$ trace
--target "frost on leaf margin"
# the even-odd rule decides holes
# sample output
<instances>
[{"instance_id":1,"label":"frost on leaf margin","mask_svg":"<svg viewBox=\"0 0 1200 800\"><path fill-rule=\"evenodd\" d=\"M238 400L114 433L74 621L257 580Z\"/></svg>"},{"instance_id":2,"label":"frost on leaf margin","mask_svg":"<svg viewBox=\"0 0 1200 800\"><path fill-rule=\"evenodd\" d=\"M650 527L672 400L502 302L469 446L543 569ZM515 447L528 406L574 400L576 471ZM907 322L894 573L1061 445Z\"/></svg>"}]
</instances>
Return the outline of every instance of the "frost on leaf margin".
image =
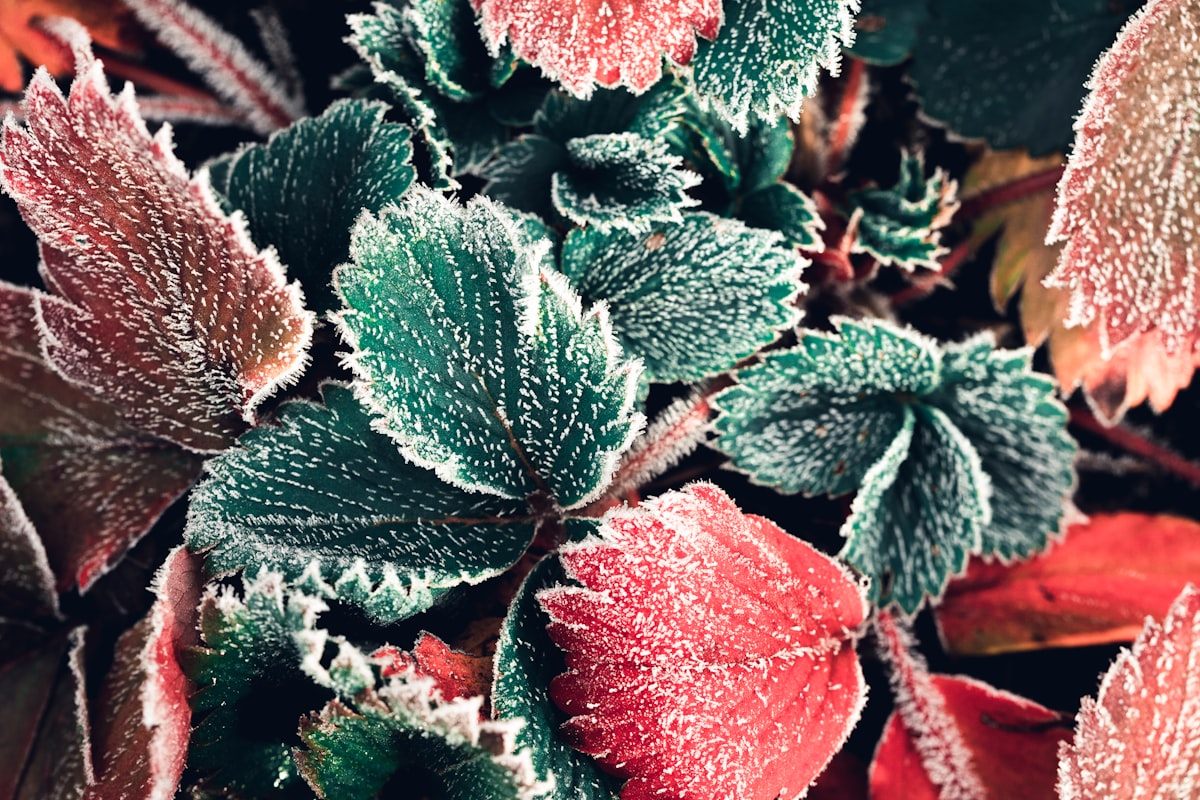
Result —
<instances>
[{"instance_id":1,"label":"frost on leaf margin","mask_svg":"<svg viewBox=\"0 0 1200 800\"><path fill-rule=\"evenodd\" d=\"M614 510L604 517L598 536L564 547L560 556L570 577L583 585L543 589L536 596L550 617L549 636L565 651L568 670L551 684L551 696L572 718L561 729L570 742L628 780L622 794L704 798L732 796L765 800L802 793L846 740L865 699L865 685L852 641L867 612L862 590L845 568L761 517L745 515L715 485L697 484L629 509Z\"/></svg>"},{"instance_id":2,"label":"frost on leaf margin","mask_svg":"<svg viewBox=\"0 0 1200 800\"><path fill-rule=\"evenodd\" d=\"M1200 592L1190 583L1175 601L1161 623L1149 618L1131 650L1124 650L1105 674L1096 700L1084 698L1077 718L1074 741L1061 747L1058 774L1059 796L1064 800L1088 798L1191 797L1200 778L1200 740L1194 733L1200 726L1200 698L1195 688L1200 679Z\"/></svg>"},{"instance_id":3,"label":"frost on leaf margin","mask_svg":"<svg viewBox=\"0 0 1200 800\"><path fill-rule=\"evenodd\" d=\"M173 152L167 125L152 138L138 112L131 86L118 96L111 95L101 64L82 50L77 53L78 72L66 99L44 70L34 75L23 101L24 127L10 116L4 124L0 179L42 244L42 275L52 294L36 297L37 312L46 355L57 371L117 405L131 426L202 453L224 449L254 418L254 408L278 387L299 375L312 334L312 315L305 310L298 285L288 285L274 253L255 250L240 221L222 213L203 174L191 179Z\"/></svg>"},{"instance_id":4,"label":"frost on leaf margin","mask_svg":"<svg viewBox=\"0 0 1200 800\"><path fill-rule=\"evenodd\" d=\"M352 263L339 268L334 279L347 307L336 316L341 330L355 351L348 360L359 379L356 388L377 418L376 428L395 439L404 455L455 486L517 500L542 492L566 507L578 507L597 496L644 420L633 408L640 366L623 358L603 307L584 313L564 277L541 268L545 244L531 244L510 213L481 198L462 206L419 188L400 205L360 219L352 238Z\"/></svg>"},{"instance_id":5,"label":"frost on leaf margin","mask_svg":"<svg viewBox=\"0 0 1200 800\"><path fill-rule=\"evenodd\" d=\"M60 612L55 579L42 542L16 494L0 471L0 567L5 577L0 587L0 617L35 618L59 618Z\"/></svg>"}]
</instances>

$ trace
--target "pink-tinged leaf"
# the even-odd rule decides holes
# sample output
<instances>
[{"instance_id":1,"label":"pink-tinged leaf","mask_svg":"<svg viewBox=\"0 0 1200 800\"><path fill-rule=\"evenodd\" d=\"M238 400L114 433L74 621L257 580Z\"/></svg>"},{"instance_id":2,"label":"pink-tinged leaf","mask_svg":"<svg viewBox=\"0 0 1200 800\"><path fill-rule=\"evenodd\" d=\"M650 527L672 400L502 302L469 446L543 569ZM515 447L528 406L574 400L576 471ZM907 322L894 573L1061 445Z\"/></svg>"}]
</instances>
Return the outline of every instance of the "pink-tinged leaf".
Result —
<instances>
[{"instance_id":1,"label":"pink-tinged leaf","mask_svg":"<svg viewBox=\"0 0 1200 800\"><path fill-rule=\"evenodd\" d=\"M12 488L0 472L0 571L5 576L0 585L0 615L31 618L60 616L54 576L43 545L33 525ZM3 362L3 351L0 351L0 366Z\"/></svg>"},{"instance_id":2,"label":"pink-tinged leaf","mask_svg":"<svg viewBox=\"0 0 1200 800\"><path fill-rule=\"evenodd\" d=\"M203 172L192 179L172 151L169 127L152 138L139 114L131 87L117 97L110 93L101 65L78 49L79 72L66 99L44 71L36 74L24 97L25 127L7 119L0 154L0 180L42 243L42 275L53 294L36 298L44 351L56 371L119 407L128 422L143 432L200 452L226 448L254 417L254 406L302 369L314 324L296 284L289 285L272 251L257 252L245 233L243 221L222 213Z\"/></svg>"},{"instance_id":3,"label":"pink-tinged leaf","mask_svg":"<svg viewBox=\"0 0 1200 800\"><path fill-rule=\"evenodd\" d=\"M445 701L478 696L487 696L490 692L492 677L492 663L490 657L478 656L456 651L436 636L423 632L418 638L410 653L388 645L371 654L373 659L382 662L381 676L387 678L410 669L415 669L417 673L435 679L434 687Z\"/></svg>"},{"instance_id":4,"label":"pink-tinged leaf","mask_svg":"<svg viewBox=\"0 0 1200 800\"><path fill-rule=\"evenodd\" d=\"M1097 699L1085 698L1081 705L1073 742L1062 747L1058 770L1058 787L1061 800L1144 798L1194 798L1200 786L1200 673L1200 591L1189 584L1172 605L1162 624L1150 619L1130 651L1123 651L1103 678Z\"/></svg>"},{"instance_id":5,"label":"pink-tinged leaf","mask_svg":"<svg viewBox=\"0 0 1200 800\"><path fill-rule=\"evenodd\" d=\"M1050 647L1079 646L1134 640L1148 615L1161 618L1187 583L1200 583L1200 523L1166 515L1122 513L1099 515L1068 528L1065 541L1029 561L1006 565L974 559L963 577L952 582L935 614L943 644L952 654L977 655Z\"/></svg>"},{"instance_id":6,"label":"pink-tinged leaf","mask_svg":"<svg viewBox=\"0 0 1200 800\"><path fill-rule=\"evenodd\" d=\"M1096 323L1104 352L1140 332L1158 329L1169 352L1192 351L1200 331L1200 317L1197 313L1197 224L1200 220L1200 141L1195 121L1195 96L1200 90L1200 62L1192 56L1200 35L1200 3L1195 0L1152 0L1126 23L1112 48L1099 59L1089 83L1090 94L1077 121L1075 148L1059 186L1058 202L1046 241L1066 241L1056 269L1046 283L1072 291L1069 324Z\"/></svg>"},{"instance_id":7,"label":"pink-tinged leaf","mask_svg":"<svg viewBox=\"0 0 1200 800\"><path fill-rule=\"evenodd\" d=\"M156 600L147 617L119 639L112 666L101 691L95 719L96 783L89 789L85 800L167 800L174 797L185 763L191 728L191 710L187 698L196 691L181 665L182 655L199 644L197 626L202 584L202 559L179 547L172 551L154 579Z\"/></svg>"},{"instance_id":8,"label":"pink-tinged leaf","mask_svg":"<svg viewBox=\"0 0 1200 800\"><path fill-rule=\"evenodd\" d=\"M723 18L720 0L471 0L481 15L481 28L491 48L496 52L508 40L517 56L542 69L550 77L578 96L588 96L596 84L607 87L625 86L640 94L661 78L663 55L679 65L689 63L696 49L696 33L712 40L720 27Z\"/></svg>"},{"instance_id":9,"label":"pink-tinged leaf","mask_svg":"<svg viewBox=\"0 0 1200 800\"><path fill-rule=\"evenodd\" d=\"M552 619L548 634L565 653L568 671L553 681L550 696L571 717L561 732L572 744L627 780L621 798L727 798L771 800L801 795L839 749L856 722L865 697L865 686L853 642L867 611L862 587L836 562L762 518L744 514L714 485L696 484L631 508L615 510L605 516L598 536L564 548L561 557L570 575L583 585L545 589L536 596Z\"/></svg>"},{"instance_id":10,"label":"pink-tinged leaf","mask_svg":"<svg viewBox=\"0 0 1200 800\"><path fill-rule=\"evenodd\" d=\"M693 452L708 433L708 420L712 410L706 394L698 391L680 399L663 410L654 421L635 441L632 447L623 457L601 503L639 489L650 481L658 477Z\"/></svg>"},{"instance_id":11,"label":"pink-tinged leaf","mask_svg":"<svg viewBox=\"0 0 1200 800\"><path fill-rule=\"evenodd\" d=\"M921 657L913 651L910 635L888 614L878 617L877 629L884 658L891 666L897 709L890 717L872 763L870 775L870 796L874 800L1005 800L1009 798L1053 798L1057 747L1070 736L1060 715L1033 702L967 677L931 675Z\"/></svg>"},{"instance_id":12,"label":"pink-tinged leaf","mask_svg":"<svg viewBox=\"0 0 1200 800\"><path fill-rule=\"evenodd\" d=\"M33 530L38 533L54 578L53 587L62 592L76 585L85 591L152 527L159 517L199 476L202 459L168 442L151 437L129 426L114 407L58 375L41 355L36 324L34 295L30 290L0 283L0 409L0 456L4 478L13 487Z\"/></svg>"}]
</instances>

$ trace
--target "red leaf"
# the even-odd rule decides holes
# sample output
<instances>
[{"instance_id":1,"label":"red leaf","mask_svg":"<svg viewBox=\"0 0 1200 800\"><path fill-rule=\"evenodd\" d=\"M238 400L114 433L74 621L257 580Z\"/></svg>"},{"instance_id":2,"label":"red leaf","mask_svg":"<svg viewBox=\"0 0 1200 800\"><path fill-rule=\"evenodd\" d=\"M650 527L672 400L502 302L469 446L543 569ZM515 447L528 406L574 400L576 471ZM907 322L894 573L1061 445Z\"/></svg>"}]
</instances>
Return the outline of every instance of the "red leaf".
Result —
<instances>
[{"instance_id":1,"label":"red leaf","mask_svg":"<svg viewBox=\"0 0 1200 800\"><path fill-rule=\"evenodd\" d=\"M53 17L71 17L86 27L92 38L110 49L130 51L137 48L129 13L118 0L0 0L0 90L16 93L25 85L24 75L17 53L35 65L43 65L56 76L69 72L72 62L69 52L64 50L60 42L40 28L39 22Z\"/></svg>"},{"instance_id":2,"label":"red leaf","mask_svg":"<svg viewBox=\"0 0 1200 800\"><path fill-rule=\"evenodd\" d=\"M29 290L0 283L0 409L0 445L5 451L4 475L17 493L32 528L39 534L60 592L77 583L84 591L152 527L158 517L198 478L203 460L171 443L145 435L128 425L114 407L56 374L41 356L35 319L34 296Z\"/></svg>"},{"instance_id":3,"label":"red leaf","mask_svg":"<svg viewBox=\"0 0 1200 800\"><path fill-rule=\"evenodd\" d=\"M197 621L202 582L201 559L180 547L172 551L154 579L157 598L148 616L119 639L113 664L101 691L95 721L96 782L85 796L85 800L168 800L174 796L184 767L191 726L191 711L187 699L196 689L181 668L181 653L198 645Z\"/></svg>"},{"instance_id":4,"label":"red leaf","mask_svg":"<svg viewBox=\"0 0 1200 800\"><path fill-rule=\"evenodd\" d=\"M201 452L224 449L254 418L254 406L300 371L312 333L312 315L304 310L298 284L288 285L272 250L259 253L247 237L244 224L220 211L204 172L192 179L173 153L167 125L151 139L130 88L115 98L110 92L102 69L76 36L78 73L66 100L45 72L35 75L22 102L27 128L7 119L0 154L0 179L43 244L43 276L53 296L38 296L37 307L45 353L57 371L118 406L126 420L141 431Z\"/></svg>"},{"instance_id":5,"label":"red leaf","mask_svg":"<svg viewBox=\"0 0 1200 800\"><path fill-rule=\"evenodd\" d=\"M444 700L485 696L490 693L492 673L491 659L456 651L436 636L423 632L415 643L411 654L389 645L381 648L372 654L372 658L384 661L381 671L382 677L387 678L413 667L421 676L433 677L437 689Z\"/></svg>"},{"instance_id":6,"label":"red leaf","mask_svg":"<svg viewBox=\"0 0 1200 800\"><path fill-rule=\"evenodd\" d=\"M537 595L550 617L549 635L566 653L567 672L552 682L551 697L572 717L562 731L577 748L596 757L608 769L627 778L622 798L773 798L801 794L843 744L858 717L866 691L852 640L867 611L862 589L842 566L759 516L743 515L725 494L712 485L698 484L645 502L641 507L614 510L605 517L600 536L564 548L561 557L570 574L586 588L559 586Z\"/></svg>"},{"instance_id":7,"label":"red leaf","mask_svg":"<svg viewBox=\"0 0 1200 800\"><path fill-rule=\"evenodd\" d=\"M661 78L663 54L679 65L689 63L695 51L695 33L713 40L723 20L720 0L471 0L475 8L481 11L483 31L494 51L508 39L516 55L539 68L576 95L588 96L596 83L608 87L622 85L641 93Z\"/></svg>"},{"instance_id":8,"label":"red leaf","mask_svg":"<svg viewBox=\"0 0 1200 800\"><path fill-rule=\"evenodd\" d=\"M1200 692L1200 591L1189 585L1179 596L1161 624L1149 619L1131 650L1123 651L1104 677L1097 700L1083 699L1073 743L1063 749L1058 772L1060 797L1066 800L1081 798L1182 798L1195 796L1200 765Z\"/></svg>"},{"instance_id":9,"label":"red leaf","mask_svg":"<svg viewBox=\"0 0 1200 800\"><path fill-rule=\"evenodd\" d=\"M935 613L944 648L954 653L974 655L1058 646L1076 646L1133 640L1140 632L1147 615L1161 617L1187 582L1200 582L1200 523L1167 515L1121 514L1097 515L1088 522L1069 526L1065 541L1027 562L1009 565L973 560L963 578L953 581Z\"/></svg>"}]
</instances>

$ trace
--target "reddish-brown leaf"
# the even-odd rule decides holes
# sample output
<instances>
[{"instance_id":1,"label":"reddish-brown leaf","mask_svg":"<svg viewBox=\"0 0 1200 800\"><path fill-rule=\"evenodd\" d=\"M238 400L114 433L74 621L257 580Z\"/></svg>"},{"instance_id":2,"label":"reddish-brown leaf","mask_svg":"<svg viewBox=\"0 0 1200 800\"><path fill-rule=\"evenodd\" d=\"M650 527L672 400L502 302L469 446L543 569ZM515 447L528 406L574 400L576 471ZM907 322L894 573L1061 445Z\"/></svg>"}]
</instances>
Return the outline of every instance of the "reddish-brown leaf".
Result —
<instances>
[{"instance_id":1,"label":"reddish-brown leaf","mask_svg":"<svg viewBox=\"0 0 1200 800\"><path fill-rule=\"evenodd\" d=\"M1144 798L1194 798L1200 786L1200 631L1200 591L1190 584L1172 605L1162 624L1150 619L1130 651L1123 651L1104 676L1097 700L1083 699L1073 742L1062 749L1058 773L1061 800Z\"/></svg>"},{"instance_id":2,"label":"reddish-brown leaf","mask_svg":"<svg viewBox=\"0 0 1200 800\"><path fill-rule=\"evenodd\" d=\"M800 795L840 748L857 719L866 691L852 640L867 611L862 589L842 566L759 516L743 515L725 494L712 485L699 484L606 515L598 536L564 548L561 557L570 575L583 585L544 589L537 597L552 619L549 635L565 651L568 671L553 681L550 695L571 717L562 732L579 749L594 756L607 768L627 778L621 798L728 798L769 800Z\"/></svg>"},{"instance_id":3,"label":"reddish-brown leaf","mask_svg":"<svg viewBox=\"0 0 1200 800\"><path fill-rule=\"evenodd\" d=\"M33 525L12 488L0 472L0 572L4 577L0 585L0 617L15 617L21 619L56 617L60 614L54 577L43 545Z\"/></svg>"},{"instance_id":4,"label":"reddish-brown leaf","mask_svg":"<svg viewBox=\"0 0 1200 800\"><path fill-rule=\"evenodd\" d=\"M1030 561L1008 565L972 560L964 577L952 582L935 613L944 647L952 653L975 655L1060 646L1076 646L1134 640L1148 615L1161 617L1187 582L1200 583L1200 523L1172 516L1119 513L1093 516L1090 521L1069 526L1065 540Z\"/></svg>"},{"instance_id":5,"label":"reddish-brown leaf","mask_svg":"<svg viewBox=\"0 0 1200 800\"><path fill-rule=\"evenodd\" d=\"M445 700L489 695L491 686L492 674L491 658L456 651L436 636L423 632L418 638L410 654L392 646L386 646L371 654L373 658L385 662L380 672L385 679L411 668L421 675L434 678L435 686Z\"/></svg>"},{"instance_id":6,"label":"reddish-brown leaf","mask_svg":"<svg viewBox=\"0 0 1200 800\"><path fill-rule=\"evenodd\" d=\"M301 370L312 333L312 315L304 310L298 284L288 285L272 251L258 252L245 233L244 223L221 212L204 172L193 178L173 153L167 125L152 138L138 112L131 88L113 97L100 64L90 58L79 34L74 35L78 73L65 99L46 72L39 72L29 85L22 106L27 124L6 121L0 153L0 180L42 243L42 274L52 295L37 297L38 320L47 357L59 373L112 403L133 428L197 451L223 450L254 418L254 406Z\"/></svg>"},{"instance_id":7,"label":"reddish-brown leaf","mask_svg":"<svg viewBox=\"0 0 1200 800\"><path fill-rule=\"evenodd\" d=\"M72 55L56 38L42 30L38 23L42 20L58 17L73 18L86 27L93 40L111 49L129 51L136 48L137 42L130 13L119 0L0 0L0 89L11 93L19 92L26 82L18 54L34 65L45 66L53 75L63 75L69 72L73 63Z\"/></svg>"}]
</instances>

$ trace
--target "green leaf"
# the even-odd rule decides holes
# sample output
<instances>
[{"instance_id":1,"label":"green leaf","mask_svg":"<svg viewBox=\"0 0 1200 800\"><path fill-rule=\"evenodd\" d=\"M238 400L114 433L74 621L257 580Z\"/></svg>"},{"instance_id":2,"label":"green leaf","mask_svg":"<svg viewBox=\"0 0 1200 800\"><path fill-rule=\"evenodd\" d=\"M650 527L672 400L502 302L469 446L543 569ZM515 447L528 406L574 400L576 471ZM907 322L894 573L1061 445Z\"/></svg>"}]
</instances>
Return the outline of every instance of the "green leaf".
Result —
<instances>
[{"instance_id":1,"label":"green leaf","mask_svg":"<svg viewBox=\"0 0 1200 800\"><path fill-rule=\"evenodd\" d=\"M337 305L329 280L334 267L348 256L350 230L361 209L376 211L402 197L415 178L409 129L401 124L384 123L385 105L344 99L333 104L319 118L303 120L273 135L267 144L250 144L208 166L214 187L224 200L227 210L240 209L246 216L251 236L259 246L274 245L291 276L300 280L311 307L322 313Z\"/></svg>"},{"instance_id":2,"label":"green leaf","mask_svg":"<svg viewBox=\"0 0 1200 800\"><path fill-rule=\"evenodd\" d=\"M1110 46L1127 17L1142 4L1134 0L1060 0L1051 4L1040 0L982 0L966 3L956 0L929 0L929 17L919 34L910 71L926 115L942 122L959 136L985 138L994 149L1025 147L1035 156L1066 148L1073 139L1072 121L1082 104L1086 82L1099 55Z\"/></svg>"},{"instance_id":3,"label":"green leaf","mask_svg":"<svg viewBox=\"0 0 1200 800\"><path fill-rule=\"evenodd\" d=\"M553 213L550 196L553 179L559 171L570 168L568 153L562 145L546 137L535 134L523 135L501 147L484 169L488 182L484 189L488 195L515 209L548 218L552 217Z\"/></svg>"},{"instance_id":4,"label":"green leaf","mask_svg":"<svg viewBox=\"0 0 1200 800\"><path fill-rule=\"evenodd\" d=\"M815 91L821 67L836 69L841 47L852 40L852 3L847 0L783 0L767 4L750 0L727 0L723 27L714 41L699 40L696 55L692 62L695 86L699 94L738 131L746 132L752 115L770 119L782 113L794 119L798 117L803 99Z\"/></svg>"},{"instance_id":5,"label":"green leaf","mask_svg":"<svg viewBox=\"0 0 1200 800\"><path fill-rule=\"evenodd\" d=\"M208 463L210 476L193 495L185 538L193 549L207 552L207 568L216 575L242 569L253 575L263 568L280 573L288 580L328 581L338 598L355 603L383 622L401 619L428 608L438 596L461 583L477 583L501 573L518 560L534 536L534 523L521 503L467 492L445 483L428 470L406 461L390 438L371 429L371 417L348 388L328 383L323 388L325 406L302 401L280 407L278 427L259 427L243 436L238 446Z\"/></svg>"},{"instance_id":6,"label":"green leaf","mask_svg":"<svg viewBox=\"0 0 1200 800\"><path fill-rule=\"evenodd\" d=\"M548 94L534 121L536 133L564 144L570 140L598 134L634 133L652 140L665 136L682 120L687 108L688 89L676 78L668 74L647 92L636 95L624 89L601 89L594 91L588 99L580 99L559 90Z\"/></svg>"},{"instance_id":7,"label":"green leaf","mask_svg":"<svg viewBox=\"0 0 1200 800\"><path fill-rule=\"evenodd\" d=\"M530 752L535 773L539 780L555 783L549 800L616 800L622 781L603 772L593 760L571 748L558 734L559 726L568 718L554 705L548 693L551 681L566 670L562 654L549 637L545 627L551 622L534 596L540 590L570 582L557 557L547 557L531 572L514 600L501 629L494 660L495 678L492 697L494 715L501 720L525 720L516 735L517 746ZM593 524L577 532L582 535L596 528Z\"/></svg>"},{"instance_id":8,"label":"green leaf","mask_svg":"<svg viewBox=\"0 0 1200 800\"><path fill-rule=\"evenodd\" d=\"M582 313L579 301L562 276L541 269L544 244L530 245L510 213L480 198L464 207L424 189L411 192L402 205L359 220L352 241L352 263L339 268L335 278L347 308L338 315L339 327L356 352L348 361L361 380L358 389L378 418L376 427L396 440L407 459L433 469L444 480L467 489L519 500L537 493L549 495L565 508L583 505L602 491L621 452L627 447L643 421L632 408L640 368L622 358L604 309Z\"/></svg>"},{"instance_id":9,"label":"green leaf","mask_svg":"<svg viewBox=\"0 0 1200 800\"><path fill-rule=\"evenodd\" d=\"M445 97L454 101L479 100L490 86L489 78L494 65L479 34L475 14L467 0L410 0L402 12L408 37L412 44L421 54L425 67L425 82Z\"/></svg>"},{"instance_id":10,"label":"green leaf","mask_svg":"<svg viewBox=\"0 0 1200 800\"><path fill-rule=\"evenodd\" d=\"M874 65L887 66L898 64L909 57L917 40L920 29L928 17L930 0L862 0L861 9L855 21L855 39L848 52L853 56Z\"/></svg>"},{"instance_id":11,"label":"green leaf","mask_svg":"<svg viewBox=\"0 0 1200 800\"><path fill-rule=\"evenodd\" d=\"M801 316L792 301L803 288L798 276L803 263L782 243L780 236L746 228L740 223L704 213L688 213L681 223L656 226L650 233L636 234L587 228L570 232L563 248L562 269L587 303L606 302L614 330L625 350L643 359L648 379L659 382L692 381L724 371L773 341L779 331L795 324Z\"/></svg>"},{"instance_id":12,"label":"green leaf","mask_svg":"<svg viewBox=\"0 0 1200 800\"><path fill-rule=\"evenodd\" d=\"M937 268L939 258L945 251L940 246L940 227L944 226L957 208L956 185L941 168L936 169L932 177L926 180L922 155L902 155L900 173L897 183L889 189L871 188L849 193L848 200L852 211L861 211L853 252L867 252L884 265L895 265L911 272L918 267Z\"/></svg>"},{"instance_id":13,"label":"green leaf","mask_svg":"<svg viewBox=\"0 0 1200 800\"><path fill-rule=\"evenodd\" d=\"M814 201L790 184L781 181L746 195L742 200L737 216L752 227L781 232L790 246L806 249L818 249L822 241L820 233L824 226Z\"/></svg>"}]
</instances>

